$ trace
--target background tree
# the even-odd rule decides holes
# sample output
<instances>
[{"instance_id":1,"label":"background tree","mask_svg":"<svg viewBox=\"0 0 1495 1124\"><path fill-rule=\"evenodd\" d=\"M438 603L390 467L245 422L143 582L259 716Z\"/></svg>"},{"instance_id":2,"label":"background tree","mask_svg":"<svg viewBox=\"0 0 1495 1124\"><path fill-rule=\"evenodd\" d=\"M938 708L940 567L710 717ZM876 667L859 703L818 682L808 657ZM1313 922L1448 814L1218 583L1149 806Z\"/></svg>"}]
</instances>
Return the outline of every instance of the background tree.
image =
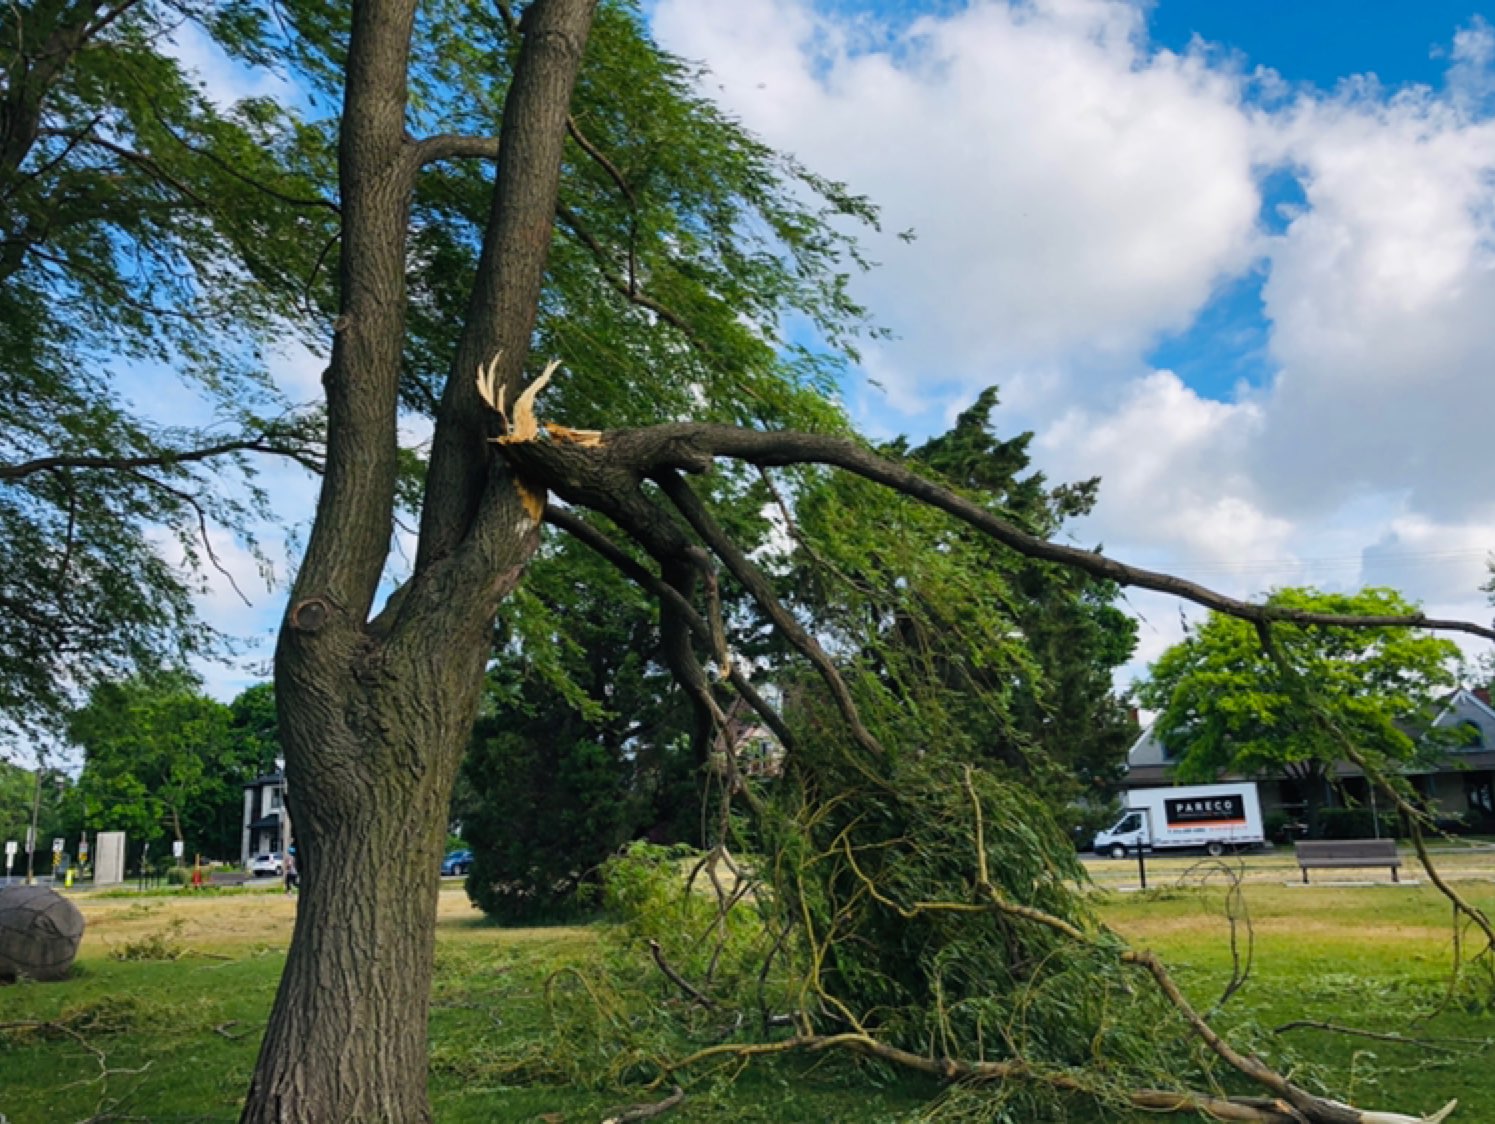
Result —
<instances>
[{"instance_id":1,"label":"background tree","mask_svg":"<svg viewBox=\"0 0 1495 1124\"><path fill-rule=\"evenodd\" d=\"M87 807L86 827L92 830L125 830L137 842L183 841L189 855L197 852L212 857L236 857L241 846L243 783L269 767L263 744L236 731L232 709L202 694L200 683L181 673L162 673L154 676L94 687L86 704L71 715L68 737L84 751L84 765L78 781L78 797Z\"/></svg>"},{"instance_id":2,"label":"background tree","mask_svg":"<svg viewBox=\"0 0 1495 1124\"><path fill-rule=\"evenodd\" d=\"M1176 762L1176 776L1183 781L1211 782L1227 771L1250 775L1281 773L1300 782L1310 818L1327 798L1327 779L1344 754L1300 704L1292 685L1284 682L1278 665L1263 652L1256 631L1249 623L1213 613L1187 639L1166 651L1135 690L1140 704L1159 712L1153 731ZM1315 689L1342 732L1378 760L1407 763L1425 749L1438 696L1455 685L1460 652L1451 641L1418 631L1392 627L1348 629L1277 626L1277 644ZM1286 610L1387 617L1409 617L1417 608L1391 589L1367 588L1353 594L1329 594L1310 589L1282 589L1271 594L1266 604Z\"/></svg>"},{"instance_id":3,"label":"background tree","mask_svg":"<svg viewBox=\"0 0 1495 1124\"><path fill-rule=\"evenodd\" d=\"M27 861L25 846L32 825L33 809L36 813L35 870L42 871L49 869L51 860L51 841L59 837L66 838L68 851L74 850L75 837L71 831L68 810L73 798L73 786L63 772L42 765L35 769L27 769L5 762L0 762L0 842L15 841L19 845L12 875L25 874Z\"/></svg>"},{"instance_id":4,"label":"background tree","mask_svg":"<svg viewBox=\"0 0 1495 1124\"><path fill-rule=\"evenodd\" d=\"M463 837L475 854L467 885L473 901L488 914L511 922L563 916L589 904L577 891L595 884L600 864L623 843L654 828L660 841L699 837L699 773L690 752L690 709L660 658L654 615L644 595L594 555L574 543L561 542L538 559L506 618L508 625L462 771L470 793L464 812Z\"/></svg>"},{"instance_id":5,"label":"background tree","mask_svg":"<svg viewBox=\"0 0 1495 1124\"><path fill-rule=\"evenodd\" d=\"M264 374L268 343L302 337L329 288L314 264L336 231L336 207L319 193L329 171L326 137L299 126L271 99L251 99L225 110L215 106L171 55L170 37L190 22L231 52L257 56L263 41L234 5L160 3L153 0L23 0L0 12L0 384L8 421L0 435L0 738L50 726L92 685L219 648L193 613L191 598L204 571L217 565L209 522L243 533L265 508L248 455L273 451L317 464L315 418L295 415ZM164 400L176 410L168 421L134 404ZM160 394L164 382L189 384L191 394Z\"/></svg>"},{"instance_id":6,"label":"background tree","mask_svg":"<svg viewBox=\"0 0 1495 1124\"><path fill-rule=\"evenodd\" d=\"M818 473L802 478L782 496L797 543L780 589L848 652L858 652L871 673L886 681L898 706L916 698L927 739L948 749L964 745L964 759L996 767L1042 795L1056 812L1072 819L1080 805L1103 808L1115 793L1136 728L1128 709L1113 688L1112 673L1129 659L1135 643L1136 624L1116 606L1117 585L1065 567L1035 560L909 501L889 500L865 481ZM991 387L960 415L952 429L911 450L901 439L879 450L943 481L1031 535L1049 537L1094 507L1100 481L1053 486L1029 465L1030 432L1001 439L992 422L999 394Z\"/></svg>"},{"instance_id":7,"label":"background tree","mask_svg":"<svg viewBox=\"0 0 1495 1124\"><path fill-rule=\"evenodd\" d=\"M238 694L230 703L230 737L235 744L234 757L262 774L272 771L281 755L278 718L276 709L273 683L266 682L250 686Z\"/></svg>"}]
</instances>

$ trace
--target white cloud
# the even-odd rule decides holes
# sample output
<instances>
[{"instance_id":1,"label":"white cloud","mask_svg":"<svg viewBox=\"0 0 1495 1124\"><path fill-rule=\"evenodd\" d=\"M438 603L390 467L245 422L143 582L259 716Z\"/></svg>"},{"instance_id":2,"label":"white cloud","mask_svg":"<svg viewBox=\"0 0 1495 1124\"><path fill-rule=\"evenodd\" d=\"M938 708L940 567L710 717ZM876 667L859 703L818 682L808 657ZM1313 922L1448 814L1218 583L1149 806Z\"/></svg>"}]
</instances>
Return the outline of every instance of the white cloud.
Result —
<instances>
[{"instance_id":1,"label":"white cloud","mask_svg":"<svg viewBox=\"0 0 1495 1124\"><path fill-rule=\"evenodd\" d=\"M1188 560L1206 563L1271 556L1282 553L1292 525L1263 511L1242 468L1244 453L1258 433L1262 420L1259 408L1249 402L1225 403L1200 397L1170 372L1156 372L1130 383L1110 409L1074 406L1043 429L1034 445L1042 463L1063 479L1103 476L1103 502L1098 513L1078 528L1076 533L1136 545L1141 538L1155 547L1170 546Z\"/></svg>"},{"instance_id":2,"label":"white cloud","mask_svg":"<svg viewBox=\"0 0 1495 1124\"><path fill-rule=\"evenodd\" d=\"M184 69L196 75L206 97L222 109L236 102L251 97L272 97L288 102L296 100L294 86L273 71L263 68L250 68L232 59L194 22L184 21L176 28L167 44L167 52L177 59Z\"/></svg>"},{"instance_id":3,"label":"white cloud","mask_svg":"<svg viewBox=\"0 0 1495 1124\"><path fill-rule=\"evenodd\" d=\"M852 391L853 412L875 432L942 429L979 386L1004 386L999 428L1035 427L1038 465L1060 480L1102 474L1101 508L1074 535L1143 564L1176 569L1235 594L1254 594L1284 583L1342 589L1385 579L1442 610L1486 618L1479 551L1495 548L1495 514L1487 464L1495 397L1495 32L1481 19L1451 33L1445 87L1390 90L1348 74L1332 93L1290 86L1204 45L1178 56L1145 42L1145 5L1095 0L972 3L890 32L873 18L817 9L810 0L661 0L653 24L667 47L710 66L707 90L768 141L873 197L890 231L915 228L915 244L875 239L871 255L884 263L860 292L900 341L872 351L866 367L886 393ZM1263 269L1268 371L1264 385L1216 401L1144 361L1159 333L1189 327L1223 282ZM1258 222L1265 177L1289 170L1304 196L1275 234ZM1176 608L1143 633L1160 644L1178 635Z\"/></svg>"},{"instance_id":4,"label":"white cloud","mask_svg":"<svg viewBox=\"0 0 1495 1124\"><path fill-rule=\"evenodd\" d=\"M1495 415L1495 328L1489 313L1495 306L1495 122L1467 117L1455 103L1419 89L1388 99L1378 89L1361 86L1331 100L1302 99L1286 116L1263 123L1280 155L1299 169L1307 204L1269 248L1271 274L1263 295L1272 326L1271 350L1281 367L1268 407L1269 421L1259 454L1260 477L1284 506L1307 513L1330 509L1361 491L1411 490L1415 505L1444 517L1488 503L1486 486L1489 419Z\"/></svg>"},{"instance_id":5,"label":"white cloud","mask_svg":"<svg viewBox=\"0 0 1495 1124\"><path fill-rule=\"evenodd\" d=\"M923 396L935 385L970 388L989 382L995 365L1040 363L1084 349L1103 355L1136 350L1163 329L1183 327L1221 279L1250 261L1258 196L1251 169L1251 126L1239 104L1238 81L1195 57L1147 53L1139 44L1139 13L1127 4L1051 1L1029 5L978 4L945 18L921 18L892 46L861 24L841 25L788 1L666 0L656 11L654 26L667 47L710 64L709 89L765 138L870 195L881 206L887 231L916 230L911 246L888 236L874 240L872 255L885 266L863 282L863 294L903 341L889 349L900 376L887 380L891 393Z\"/></svg>"}]
</instances>

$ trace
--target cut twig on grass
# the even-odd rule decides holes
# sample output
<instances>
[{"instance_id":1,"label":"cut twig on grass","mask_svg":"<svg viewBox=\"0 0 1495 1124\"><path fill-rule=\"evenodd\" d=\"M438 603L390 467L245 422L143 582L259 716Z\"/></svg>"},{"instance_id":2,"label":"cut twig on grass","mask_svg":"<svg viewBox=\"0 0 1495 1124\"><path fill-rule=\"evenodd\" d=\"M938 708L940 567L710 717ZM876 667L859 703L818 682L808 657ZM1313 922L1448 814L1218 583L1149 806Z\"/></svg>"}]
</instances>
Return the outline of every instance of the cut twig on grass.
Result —
<instances>
[{"instance_id":1,"label":"cut twig on grass","mask_svg":"<svg viewBox=\"0 0 1495 1124\"><path fill-rule=\"evenodd\" d=\"M1495 1039L1487 1038L1482 1039L1453 1037L1431 1038L1415 1038L1395 1032L1379 1032L1315 1020L1302 1019L1291 1021L1273 1029L1273 1034L1282 1034L1293 1030L1308 1029L1382 1041L1452 1054L1465 1054L1476 1053L1495 1045Z\"/></svg>"},{"instance_id":2,"label":"cut twig on grass","mask_svg":"<svg viewBox=\"0 0 1495 1124\"><path fill-rule=\"evenodd\" d=\"M676 1086L666 1098L658 1102L638 1104L609 1110L601 1124L630 1124L656 1118L669 1112L684 1102L685 1094L683 1088Z\"/></svg>"},{"instance_id":3,"label":"cut twig on grass","mask_svg":"<svg viewBox=\"0 0 1495 1124\"><path fill-rule=\"evenodd\" d=\"M1249 979L1254 958L1254 927L1251 922L1244 895L1244 866L1238 862L1235 866L1214 858L1196 862L1180 874L1178 884L1182 886L1202 871L1198 884L1205 885L1213 874L1222 873L1228 882L1224 905L1225 914L1229 927L1229 944L1232 961L1232 975L1208 1014L1212 1016L1218 1012ZM1244 931L1244 952L1242 948L1241 931Z\"/></svg>"}]
</instances>

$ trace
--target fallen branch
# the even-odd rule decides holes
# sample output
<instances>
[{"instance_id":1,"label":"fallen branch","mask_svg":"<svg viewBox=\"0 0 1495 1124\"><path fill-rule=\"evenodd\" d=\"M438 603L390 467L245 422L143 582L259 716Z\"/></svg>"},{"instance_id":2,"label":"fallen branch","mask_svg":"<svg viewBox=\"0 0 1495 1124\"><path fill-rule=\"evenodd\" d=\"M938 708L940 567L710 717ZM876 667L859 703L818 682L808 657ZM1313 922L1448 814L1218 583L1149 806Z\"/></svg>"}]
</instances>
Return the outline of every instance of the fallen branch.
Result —
<instances>
[{"instance_id":1,"label":"fallen branch","mask_svg":"<svg viewBox=\"0 0 1495 1124\"><path fill-rule=\"evenodd\" d=\"M665 958L662 948L656 940L650 939L648 943L655 963L663 974L693 1001L708 1009L714 1009L718 1006L711 998L703 993L682 976Z\"/></svg>"},{"instance_id":2,"label":"fallen branch","mask_svg":"<svg viewBox=\"0 0 1495 1124\"><path fill-rule=\"evenodd\" d=\"M601 1124L625 1124L652 1119L665 1114L682 1104L685 1098L684 1090L677 1085L666 1098L658 1102L633 1105L609 1110Z\"/></svg>"},{"instance_id":3,"label":"fallen branch","mask_svg":"<svg viewBox=\"0 0 1495 1124\"><path fill-rule=\"evenodd\" d=\"M1486 1049L1495 1044L1495 1039L1447 1038L1432 1039L1414 1038L1395 1032L1379 1032L1315 1020L1294 1020L1274 1028L1273 1033L1280 1034L1299 1029L1310 1029L1388 1042L1453 1054L1471 1052L1458 1049L1457 1046L1468 1046L1477 1049Z\"/></svg>"}]
</instances>

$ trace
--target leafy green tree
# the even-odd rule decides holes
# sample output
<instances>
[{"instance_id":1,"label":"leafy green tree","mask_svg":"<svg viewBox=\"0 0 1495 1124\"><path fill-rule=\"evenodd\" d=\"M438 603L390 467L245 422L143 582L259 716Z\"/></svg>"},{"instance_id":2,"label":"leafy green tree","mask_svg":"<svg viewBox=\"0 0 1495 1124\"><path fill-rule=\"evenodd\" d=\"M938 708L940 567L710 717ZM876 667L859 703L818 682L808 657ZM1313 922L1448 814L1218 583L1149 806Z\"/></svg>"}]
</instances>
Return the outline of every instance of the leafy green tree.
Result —
<instances>
[{"instance_id":1,"label":"leafy green tree","mask_svg":"<svg viewBox=\"0 0 1495 1124\"><path fill-rule=\"evenodd\" d=\"M1136 726L1113 687L1112 672L1131 657L1136 624L1115 606L1116 584L1024 556L913 502L883 499L865 481L815 474L799 477L789 520L798 541L780 589L823 629L833 629L838 647L857 654L868 673L891 689L890 710L916 699L923 739L965 759L995 765L1044 796L1057 811L1072 803L1104 804L1115 791ZM1053 486L1029 465L1030 433L1001 439L992 423L999 396L995 388L985 390L949 431L912 450L900 439L880 451L947 483L1031 534L1047 537L1094 506L1099 481Z\"/></svg>"},{"instance_id":2,"label":"leafy green tree","mask_svg":"<svg viewBox=\"0 0 1495 1124\"><path fill-rule=\"evenodd\" d=\"M78 782L78 798L87 804L87 827L94 830L123 830L140 842L182 841L189 851L219 857L238 854L242 821L243 783L265 767L264 746L236 734L232 709L203 695L199 684L183 674L167 673L94 688L87 703L70 717L68 737L84 751L84 765Z\"/></svg>"},{"instance_id":3,"label":"leafy green tree","mask_svg":"<svg viewBox=\"0 0 1495 1124\"><path fill-rule=\"evenodd\" d=\"M262 683L246 688L228 704L231 714L230 733L235 745L235 757L259 774L269 773L281 755L278 718L273 683Z\"/></svg>"},{"instance_id":4,"label":"leafy green tree","mask_svg":"<svg viewBox=\"0 0 1495 1124\"><path fill-rule=\"evenodd\" d=\"M51 842L58 837L67 839L67 850L73 850L76 838L68 812L73 800L74 787L63 772L49 768L44 763L30 770L5 762L0 762L0 842L15 841L20 847L11 873L24 874L27 868L25 844L36 811L35 871L47 871L51 863Z\"/></svg>"},{"instance_id":5,"label":"leafy green tree","mask_svg":"<svg viewBox=\"0 0 1495 1124\"><path fill-rule=\"evenodd\" d=\"M1211 781L1227 770L1247 775L1282 774L1300 781L1311 812L1325 799L1328 774L1343 754L1304 708L1297 686L1284 680L1279 664L1264 651L1256 629L1250 623L1215 613L1180 643L1166 651L1136 691L1139 704L1160 712L1153 731L1176 762L1176 776L1185 781ZM1439 694L1456 685L1460 650L1449 640L1402 627L1340 628L1279 624L1272 628L1275 643L1303 681L1309 682L1329 717L1353 744L1381 760L1408 762L1425 747ZM1353 594L1329 594L1310 589L1281 589L1269 596L1266 604L1284 611L1403 618L1414 615L1417 607L1389 588L1367 588Z\"/></svg>"},{"instance_id":6,"label":"leafy green tree","mask_svg":"<svg viewBox=\"0 0 1495 1124\"><path fill-rule=\"evenodd\" d=\"M584 907L602 862L626 841L666 820L665 835L699 821L695 763L689 751L691 713L660 657L656 626L647 599L608 565L573 542L562 542L538 559L510 614L501 659L490 673L484 704L462 772L470 794L463 813L463 837L475 854L468 885L472 900L489 915L512 922L558 917Z\"/></svg>"},{"instance_id":7,"label":"leafy green tree","mask_svg":"<svg viewBox=\"0 0 1495 1124\"><path fill-rule=\"evenodd\" d=\"M1010 702L1011 736L987 722L989 752L998 759L1023 766L1027 776L1045 779L1055 802L1081 800L1104 803L1116 790L1137 726L1114 688L1113 673L1130 659L1136 644L1136 622L1115 605L1120 587L1082 572L1029 558L962 530L968 546L985 554L989 574L1008 584L1008 617L1022 636L1037 670L1017 683ZM1030 533L1047 539L1057 534L1067 521L1090 513L1098 499L1100 480L1050 486L1042 473L1029 471L1031 431L1006 440L998 438L991 416L999 398L991 387L960 417L952 430L915 450L912 457ZM1018 752L1003 749L1004 740L1017 742Z\"/></svg>"},{"instance_id":8,"label":"leafy green tree","mask_svg":"<svg viewBox=\"0 0 1495 1124\"><path fill-rule=\"evenodd\" d=\"M276 452L317 464L315 420L290 413L265 376L265 347L274 340L302 337L329 289L313 265L336 231L336 207L319 191L329 169L326 137L300 127L274 102L259 98L220 110L171 56L167 41L186 22L208 31L228 50L254 54L259 40L230 4L178 4L146 0L22 0L0 12L0 400L7 402L0 454L0 738L58 722L89 686L218 647L191 609L198 575L217 564L208 521L242 532L267 507L253 483L250 454ZM188 412L168 427L134 404L200 399L207 424L191 425ZM118 383L127 374L141 383L186 381L193 394L126 393Z\"/></svg>"}]
</instances>

